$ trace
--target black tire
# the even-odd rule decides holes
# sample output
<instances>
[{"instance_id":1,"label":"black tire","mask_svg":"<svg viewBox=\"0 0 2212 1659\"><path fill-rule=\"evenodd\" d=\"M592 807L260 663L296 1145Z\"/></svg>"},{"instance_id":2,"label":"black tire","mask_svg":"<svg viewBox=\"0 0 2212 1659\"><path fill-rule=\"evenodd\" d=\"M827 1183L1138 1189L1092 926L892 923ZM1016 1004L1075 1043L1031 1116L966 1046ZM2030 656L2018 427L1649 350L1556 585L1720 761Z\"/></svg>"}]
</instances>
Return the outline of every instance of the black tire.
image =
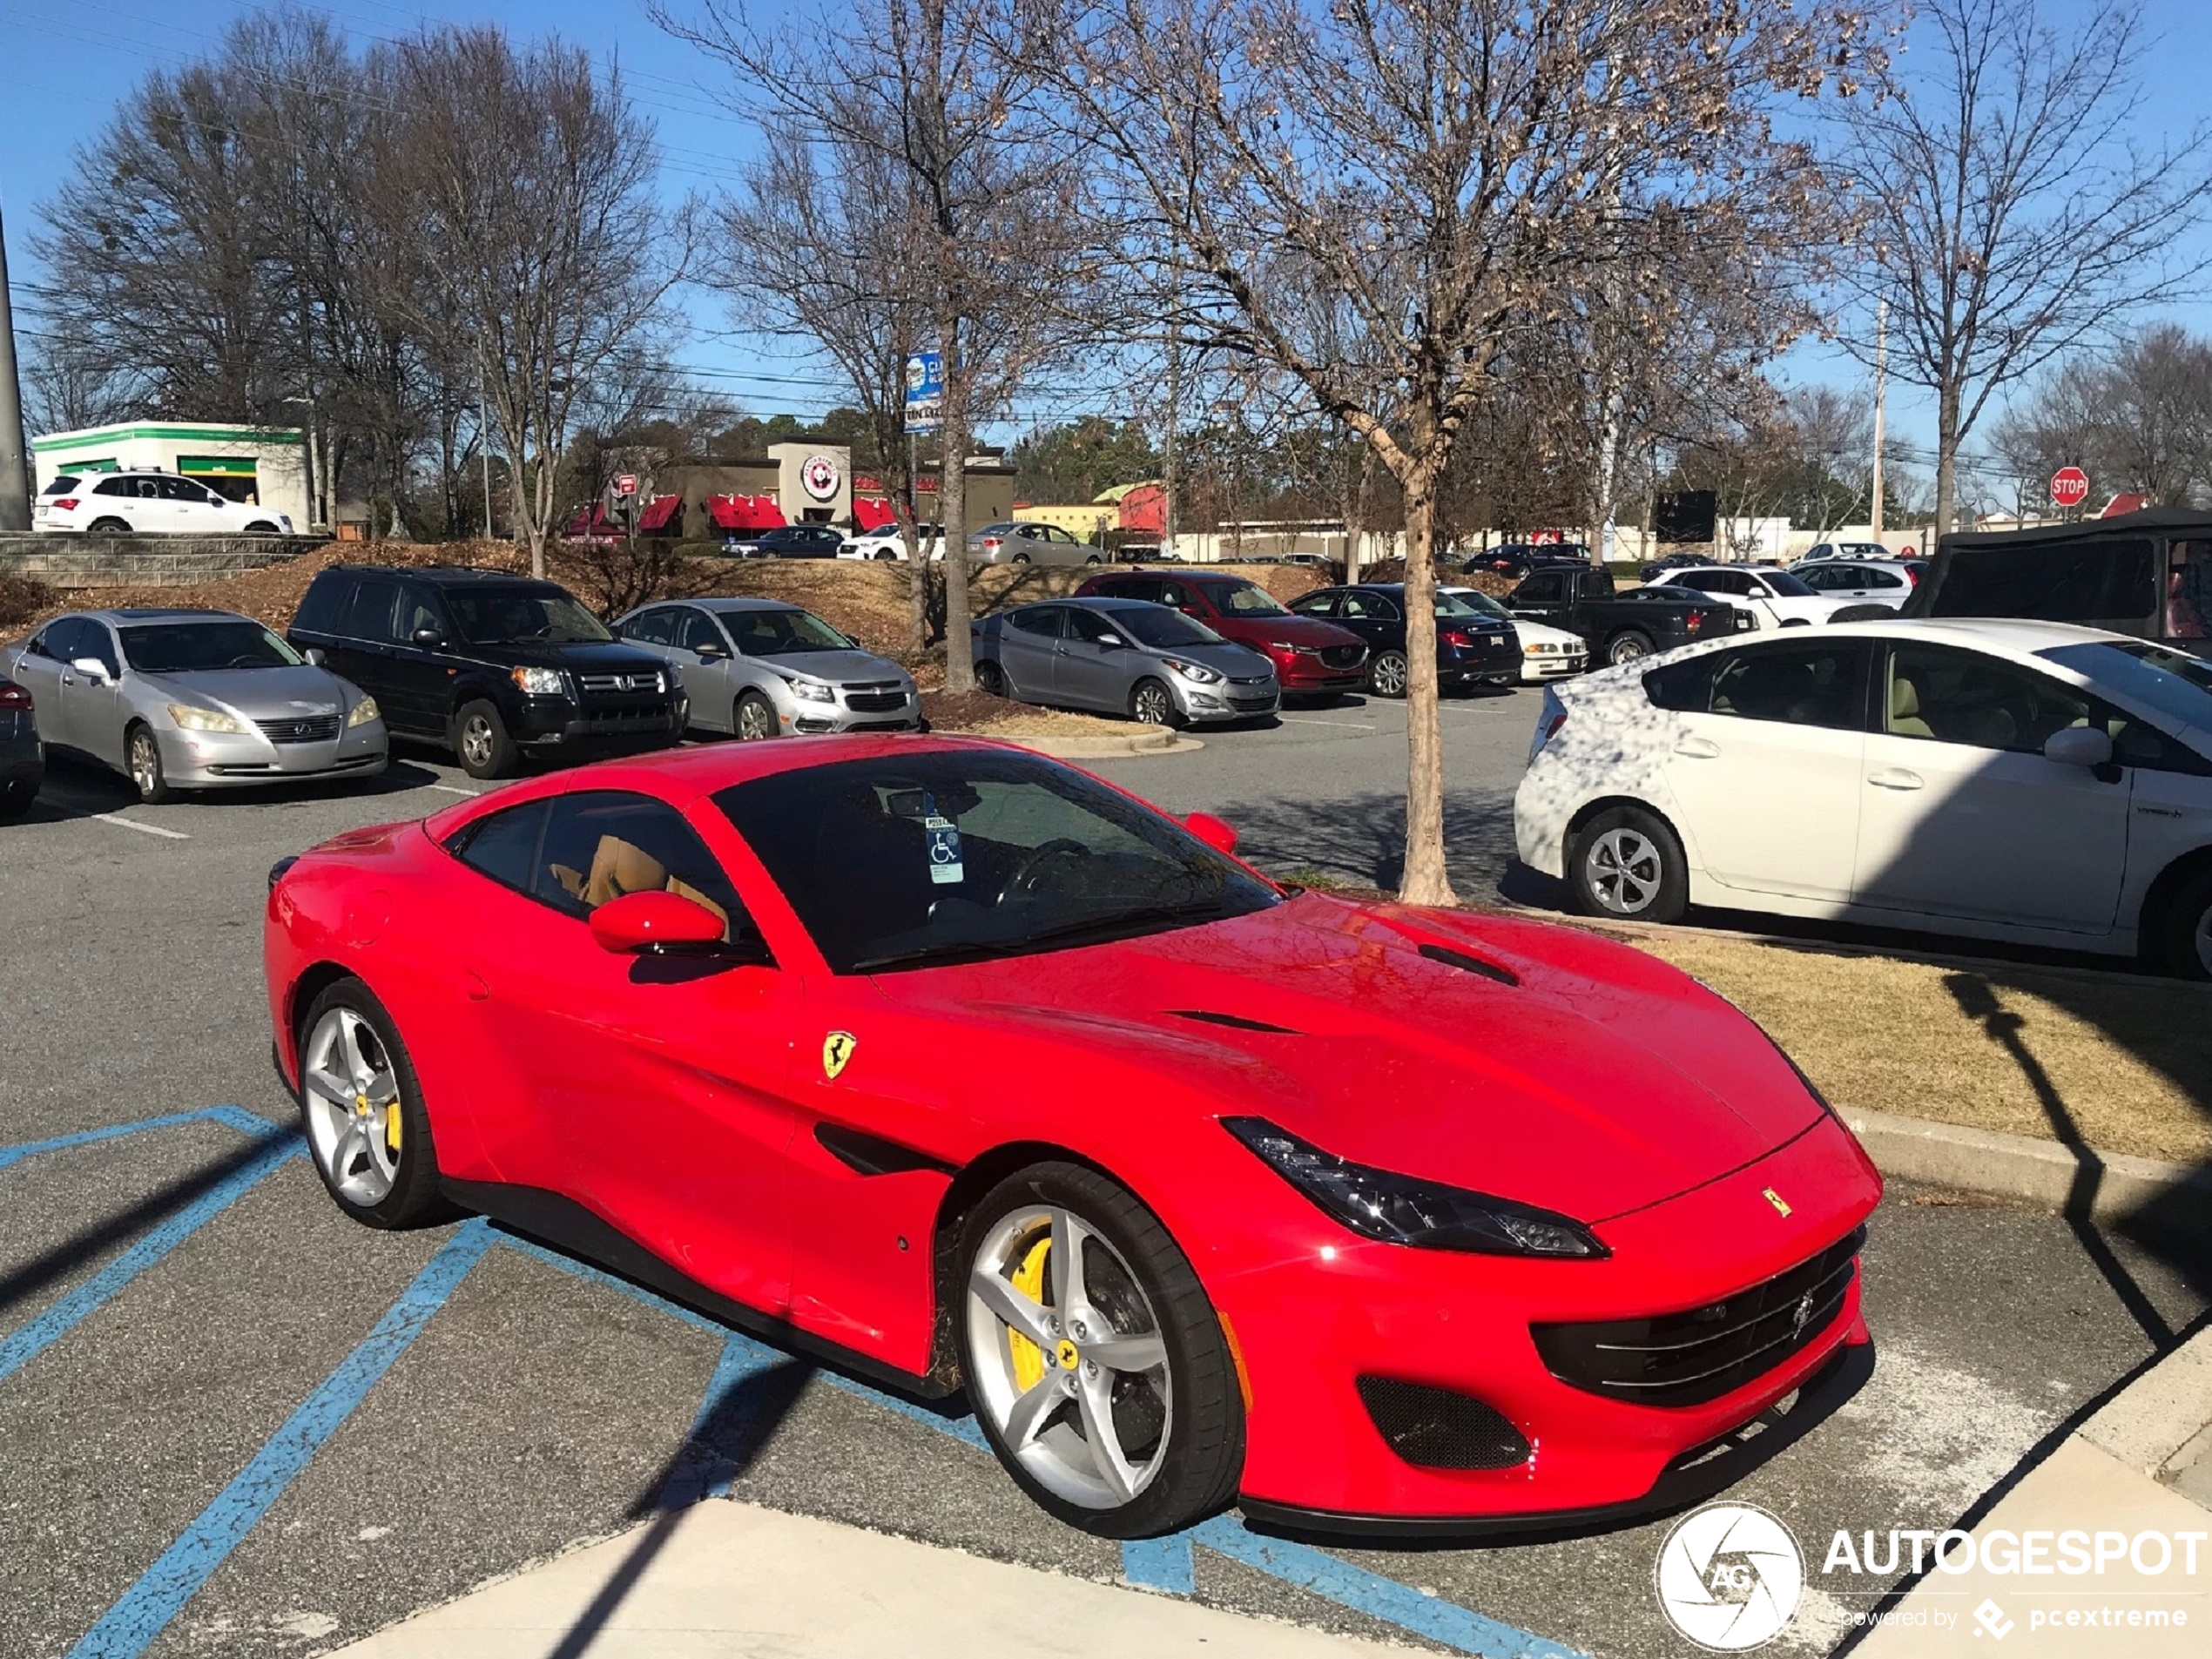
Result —
<instances>
[{"instance_id":1,"label":"black tire","mask_svg":"<svg viewBox=\"0 0 2212 1659\"><path fill-rule=\"evenodd\" d=\"M1241 1480L1244 1453L1244 1412L1238 1371L1219 1319L1188 1259L1157 1217L1124 1188L1093 1169L1056 1161L1035 1165L1002 1180L968 1215L960 1238L958 1286L964 1287L991 1232L1011 1216L1042 1206L1065 1210L1103 1239L1126 1266L1152 1312L1168 1358L1167 1440L1153 1477L1133 1498L1115 1507L1094 1507L1070 1501L1042 1484L1008 1447L993 1411L982 1408L971 1379L971 1399L986 1436L1010 1477L1035 1503L1064 1522L1097 1536L1123 1539L1154 1536L1178 1530L1218 1511L1234 1498ZM964 1377L981 1377L975 1330L964 1288L956 1290L955 1321Z\"/></svg>"},{"instance_id":2,"label":"black tire","mask_svg":"<svg viewBox=\"0 0 2212 1659\"><path fill-rule=\"evenodd\" d=\"M1370 666L1367 688L1375 695L1393 698L1402 698L1406 695L1409 678L1409 666L1405 653L1396 650L1386 650L1377 654Z\"/></svg>"},{"instance_id":3,"label":"black tire","mask_svg":"<svg viewBox=\"0 0 2212 1659\"><path fill-rule=\"evenodd\" d=\"M30 777L17 777L0 784L0 822L17 819L27 814L35 801L40 787L40 779Z\"/></svg>"},{"instance_id":4,"label":"black tire","mask_svg":"<svg viewBox=\"0 0 2212 1659\"><path fill-rule=\"evenodd\" d=\"M871 556L877 561L897 561L901 556L896 551L890 549L885 549L875 553Z\"/></svg>"},{"instance_id":5,"label":"black tire","mask_svg":"<svg viewBox=\"0 0 2212 1659\"><path fill-rule=\"evenodd\" d=\"M990 696L1006 698L1011 696L1008 682L1001 666L995 660L985 659L974 664L974 674L977 689Z\"/></svg>"},{"instance_id":6,"label":"black tire","mask_svg":"<svg viewBox=\"0 0 2212 1659\"><path fill-rule=\"evenodd\" d=\"M1024 566L1028 565L1031 562L1030 556L1024 552L1016 552L1011 555L1008 562L1013 564Z\"/></svg>"},{"instance_id":7,"label":"black tire","mask_svg":"<svg viewBox=\"0 0 2212 1659\"><path fill-rule=\"evenodd\" d=\"M1094 554L1086 557L1084 562L1087 566L1101 564L1103 561L1103 556L1099 555Z\"/></svg>"},{"instance_id":8,"label":"black tire","mask_svg":"<svg viewBox=\"0 0 2212 1659\"><path fill-rule=\"evenodd\" d=\"M732 707L732 732L740 741L768 740L781 736L779 718L772 703L759 691L746 691L737 698Z\"/></svg>"},{"instance_id":9,"label":"black tire","mask_svg":"<svg viewBox=\"0 0 2212 1659\"><path fill-rule=\"evenodd\" d=\"M278 526L272 522L257 520L245 526L245 533L249 535L274 536L280 534Z\"/></svg>"},{"instance_id":10,"label":"black tire","mask_svg":"<svg viewBox=\"0 0 2212 1659\"><path fill-rule=\"evenodd\" d=\"M1622 806L1598 813L1575 833L1568 847L1568 874L1576 908L1587 915L1668 924L1680 920L1687 909L1688 882L1686 860L1674 831L1655 813L1639 806Z\"/></svg>"},{"instance_id":11,"label":"black tire","mask_svg":"<svg viewBox=\"0 0 2212 1659\"><path fill-rule=\"evenodd\" d=\"M305 1130L311 1108L305 1078L308 1041L326 1015L336 1009L349 1009L370 1028L388 1060L396 1084L401 1130L396 1167L390 1189L381 1201L368 1205L355 1202L340 1189L309 1136L311 1160L334 1202L351 1218L371 1228L395 1230L438 1224L462 1214L442 1193L432 1127L419 1081L403 1041L388 1010L362 981L348 976L324 988L300 1017L295 1028L302 1082L294 1094Z\"/></svg>"},{"instance_id":12,"label":"black tire","mask_svg":"<svg viewBox=\"0 0 2212 1659\"><path fill-rule=\"evenodd\" d=\"M168 783L158 739L149 726L142 722L134 722L125 732L125 771L143 803L153 806L173 800L177 792Z\"/></svg>"},{"instance_id":13,"label":"black tire","mask_svg":"<svg viewBox=\"0 0 2212 1659\"><path fill-rule=\"evenodd\" d=\"M1641 660L1654 654L1656 647L1650 637L1639 630L1629 629L1615 635L1607 643L1606 658L1608 665L1618 665Z\"/></svg>"},{"instance_id":14,"label":"black tire","mask_svg":"<svg viewBox=\"0 0 2212 1659\"><path fill-rule=\"evenodd\" d=\"M87 528L87 534L128 535L133 533L128 523L119 518L110 516L101 518L91 523Z\"/></svg>"},{"instance_id":15,"label":"black tire","mask_svg":"<svg viewBox=\"0 0 2212 1659\"><path fill-rule=\"evenodd\" d=\"M1141 723L1179 729L1188 722L1177 705L1171 691L1165 683L1155 678L1148 677L1131 688L1128 710L1130 718Z\"/></svg>"},{"instance_id":16,"label":"black tire","mask_svg":"<svg viewBox=\"0 0 2212 1659\"><path fill-rule=\"evenodd\" d=\"M2148 931L2147 953L2155 967L2161 972L2181 979L2198 981L2212 980L2212 869L2206 869L2188 879L2163 903Z\"/></svg>"},{"instance_id":17,"label":"black tire","mask_svg":"<svg viewBox=\"0 0 2212 1659\"><path fill-rule=\"evenodd\" d=\"M481 780L493 780L511 775L519 762L519 752L496 705L481 698L463 705L455 715L452 746L464 773Z\"/></svg>"}]
</instances>

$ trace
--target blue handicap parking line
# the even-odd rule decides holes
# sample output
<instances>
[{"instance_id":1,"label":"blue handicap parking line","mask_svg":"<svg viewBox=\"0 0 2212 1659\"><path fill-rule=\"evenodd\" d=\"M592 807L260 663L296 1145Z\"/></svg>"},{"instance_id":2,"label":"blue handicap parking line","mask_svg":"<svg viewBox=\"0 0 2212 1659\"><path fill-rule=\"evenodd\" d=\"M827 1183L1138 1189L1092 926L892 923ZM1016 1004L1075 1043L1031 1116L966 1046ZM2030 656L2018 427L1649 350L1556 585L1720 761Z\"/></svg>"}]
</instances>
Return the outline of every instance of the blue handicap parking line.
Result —
<instances>
[{"instance_id":1,"label":"blue handicap parking line","mask_svg":"<svg viewBox=\"0 0 2212 1659\"><path fill-rule=\"evenodd\" d=\"M758 1406L746 1396L761 1379L785 1367L801 1364L785 1353L734 1332L726 1340L686 1444L656 1500L656 1507L664 1511L685 1507L702 1499L729 1496L738 1468L741 1447L758 1418Z\"/></svg>"},{"instance_id":2,"label":"blue handicap parking line","mask_svg":"<svg viewBox=\"0 0 2212 1659\"><path fill-rule=\"evenodd\" d=\"M1192 1595L1196 1589L1196 1566L1191 1534L1187 1531L1159 1538L1125 1541L1122 1546L1123 1577L1133 1587L1182 1596Z\"/></svg>"},{"instance_id":3,"label":"blue handicap parking line","mask_svg":"<svg viewBox=\"0 0 2212 1659\"><path fill-rule=\"evenodd\" d=\"M171 1622L408 1347L496 1238L481 1219L465 1223L454 1232L362 1341L293 1413L236 1477L71 1650L70 1659L136 1659Z\"/></svg>"},{"instance_id":4,"label":"blue handicap parking line","mask_svg":"<svg viewBox=\"0 0 2212 1659\"><path fill-rule=\"evenodd\" d=\"M117 1125L105 1126L38 1142L0 1147L0 1170L32 1157L152 1130L200 1122L219 1122L257 1137L280 1128L269 1121L235 1105L219 1105Z\"/></svg>"},{"instance_id":5,"label":"blue handicap parking line","mask_svg":"<svg viewBox=\"0 0 2212 1659\"><path fill-rule=\"evenodd\" d=\"M237 1170L135 1240L99 1271L18 1329L0 1339L0 1379L2 1382L115 1297L143 1272L156 1264L218 1215L221 1214L281 1164L305 1155L305 1146L290 1132L262 1122L263 1147Z\"/></svg>"}]
</instances>

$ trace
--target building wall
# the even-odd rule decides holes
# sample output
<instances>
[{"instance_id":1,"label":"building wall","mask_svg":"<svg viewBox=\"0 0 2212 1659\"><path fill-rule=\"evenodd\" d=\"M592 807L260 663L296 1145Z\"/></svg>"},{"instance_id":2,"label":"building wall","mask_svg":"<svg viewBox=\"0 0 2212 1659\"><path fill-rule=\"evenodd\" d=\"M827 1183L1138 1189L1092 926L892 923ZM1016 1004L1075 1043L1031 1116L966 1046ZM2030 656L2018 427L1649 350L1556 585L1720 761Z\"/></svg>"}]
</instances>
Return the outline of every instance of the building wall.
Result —
<instances>
[{"instance_id":1,"label":"building wall","mask_svg":"<svg viewBox=\"0 0 2212 1659\"><path fill-rule=\"evenodd\" d=\"M787 523L847 523L851 521L853 485L850 450L843 446L795 442L769 445L768 454L779 475L775 492Z\"/></svg>"},{"instance_id":2,"label":"building wall","mask_svg":"<svg viewBox=\"0 0 2212 1659\"><path fill-rule=\"evenodd\" d=\"M94 467L100 470L151 469L185 474L235 499L250 498L275 513L290 516L296 529L305 530L309 520L304 442L298 428L251 428L199 422L129 423L36 436L32 442L37 490L65 469Z\"/></svg>"},{"instance_id":3,"label":"building wall","mask_svg":"<svg viewBox=\"0 0 2212 1659\"><path fill-rule=\"evenodd\" d=\"M1009 516L1018 520L1045 523L1065 530L1082 541L1097 543L1104 532L1118 527L1119 508L1114 503L1095 502L1077 504L1029 504L1015 506Z\"/></svg>"}]
</instances>

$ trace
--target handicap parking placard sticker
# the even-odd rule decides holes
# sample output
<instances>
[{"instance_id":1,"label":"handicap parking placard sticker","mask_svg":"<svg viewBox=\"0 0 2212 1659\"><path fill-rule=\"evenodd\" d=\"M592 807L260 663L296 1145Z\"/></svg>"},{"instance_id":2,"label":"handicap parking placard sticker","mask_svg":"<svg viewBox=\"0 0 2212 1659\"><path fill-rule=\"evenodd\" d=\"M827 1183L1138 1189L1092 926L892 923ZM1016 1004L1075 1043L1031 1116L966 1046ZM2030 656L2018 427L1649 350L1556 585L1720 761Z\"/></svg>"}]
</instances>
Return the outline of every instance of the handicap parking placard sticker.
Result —
<instances>
[{"instance_id":1,"label":"handicap parking placard sticker","mask_svg":"<svg viewBox=\"0 0 2212 1659\"><path fill-rule=\"evenodd\" d=\"M936 884L960 883L963 879L963 866L959 829L954 822L937 813L933 807L923 818L931 880Z\"/></svg>"}]
</instances>

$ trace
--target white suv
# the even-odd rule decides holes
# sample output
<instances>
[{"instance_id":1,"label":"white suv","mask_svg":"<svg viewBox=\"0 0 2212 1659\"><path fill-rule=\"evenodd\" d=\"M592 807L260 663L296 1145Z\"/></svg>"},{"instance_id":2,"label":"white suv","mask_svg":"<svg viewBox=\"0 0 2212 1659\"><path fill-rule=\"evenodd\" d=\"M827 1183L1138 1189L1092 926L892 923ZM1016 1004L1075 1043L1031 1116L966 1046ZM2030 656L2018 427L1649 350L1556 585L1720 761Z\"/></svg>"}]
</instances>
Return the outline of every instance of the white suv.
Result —
<instances>
[{"instance_id":1,"label":"white suv","mask_svg":"<svg viewBox=\"0 0 2212 1659\"><path fill-rule=\"evenodd\" d=\"M290 535L294 528L289 516L261 507L234 502L183 475L152 469L134 469L105 473L61 473L40 494L34 505L34 529L42 531L108 534Z\"/></svg>"}]
</instances>

